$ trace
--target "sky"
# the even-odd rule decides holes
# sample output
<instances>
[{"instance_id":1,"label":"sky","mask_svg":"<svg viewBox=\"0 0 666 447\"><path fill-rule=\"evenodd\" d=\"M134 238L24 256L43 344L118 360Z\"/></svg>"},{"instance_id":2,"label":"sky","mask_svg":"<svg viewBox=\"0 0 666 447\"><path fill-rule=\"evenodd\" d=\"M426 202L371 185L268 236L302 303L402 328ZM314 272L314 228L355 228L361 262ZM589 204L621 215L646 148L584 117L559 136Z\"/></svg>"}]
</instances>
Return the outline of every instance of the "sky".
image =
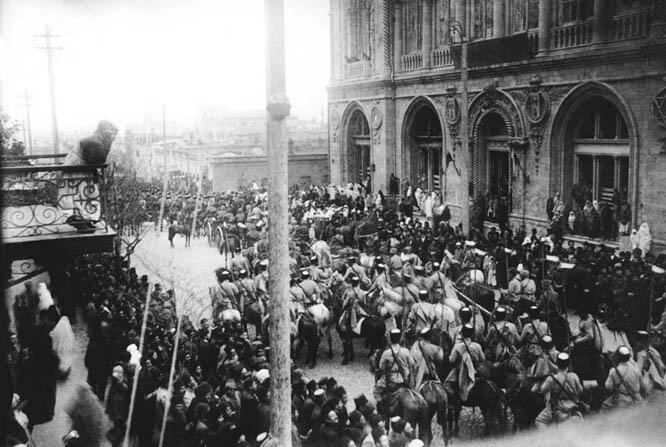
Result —
<instances>
[{"instance_id":1,"label":"sky","mask_svg":"<svg viewBox=\"0 0 666 447\"><path fill-rule=\"evenodd\" d=\"M25 118L22 95L27 90L31 97L31 117L33 133L49 133L51 128L47 53L34 47L43 46L44 40L34 36L43 33L47 24L58 37L53 39L53 45L63 48L54 52L54 77L59 128L64 132L94 128L100 119L109 119L123 128L143 122L145 116L159 118L164 104L168 118L186 126L190 124L202 106L222 107L230 111L265 110L265 68L263 0L0 0L0 105L18 121ZM292 114L305 119L320 118L325 107L330 61L328 0L285 0L287 93L292 106Z\"/></svg>"}]
</instances>

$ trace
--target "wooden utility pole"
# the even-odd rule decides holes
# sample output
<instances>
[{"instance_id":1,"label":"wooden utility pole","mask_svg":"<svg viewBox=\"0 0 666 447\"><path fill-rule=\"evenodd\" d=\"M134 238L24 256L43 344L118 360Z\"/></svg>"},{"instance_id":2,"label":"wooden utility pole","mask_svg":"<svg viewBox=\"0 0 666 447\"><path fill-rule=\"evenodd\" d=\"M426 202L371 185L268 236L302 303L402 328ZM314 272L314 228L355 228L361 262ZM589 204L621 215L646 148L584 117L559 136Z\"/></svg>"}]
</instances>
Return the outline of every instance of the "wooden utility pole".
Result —
<instances>
[{"instance_id":1,"label":"wooden utility pole","mask_svg":"<svg viewBox=\"0 0 666 447\"><path fill-rule=\"evenodd\" d=\"M462 147L460 153L462 161L460 193L461 199L461 218L464 234L469 234L470 219L469 210L469 144L468 89L468 57L467 52L468 48L468 44L462 23L460 25L461 47L461 103L460 107L461 113L461 143Z\"/></svg>"},{"instance_id":2,"label":"wooden utility pole","mask_svg":"<svg viewBox=\"0 0 666 447\"><path fill-rule=\"evenodd\" d=\"M161 232L162 230L162 225L165 209L166 196L167 192L168 184L168 177L167 154L166 129L165 114L165 107L164 104L162 108L163 128L163 157L164 161L163 182L163 187L158 224L156 228Z\"/></svg>"},{"instance_id":3,"label":"wooden utility pole","mask_svg":"<svg viewBox=\"0 0 666 447\"><path fill-rule=\"evenodd\" d=\"M45 47L36 47L39 49L45 50L47 54L50 92L51 106L52 130L52 136L55 154L59 154L59 138L56 108L55 85L53 66L53 50L61 50L61 47L53 47L51 39L55 37L61 37L58 35L53 35L48 25L45 28L45 34L35 36L35 37L44 38L45 42Z\"/></svg>"},{"instance_id":4,"label":"wooden utility pole","mask_svg":"<svg viewBox=\"0 0 666 447\"><path fill-rule=\"evenodd\" d=\"M271 422L269 446L292 447L290 355L290 307L288 291L289 272L288 231L288 186L287 165L288 153L286 119L290 112L290 105L286 95L284 28L284 0L264 0L266 52L267 137L269 180L269 312L270 316L269 337L271 350L270 361L270 418Z\"/></svg>"},{"instance_id":5,"label":"wooden utility pole","mask_svg":"<svg viewBox=\"0 0 666 447\"><path fill-rule=\"evenodd\" d=\"M30 97L27 91L25 91L22 97L24 101L23 105L26 109L26 120L24 124L24 139L26 144L26 148L28 149L28 155L32 155L33 151L32 135L31 131L31 127L30 108L32 105L30 102ZM28 135L25 135L26 130Z\"/></svg>"}]
</instances>

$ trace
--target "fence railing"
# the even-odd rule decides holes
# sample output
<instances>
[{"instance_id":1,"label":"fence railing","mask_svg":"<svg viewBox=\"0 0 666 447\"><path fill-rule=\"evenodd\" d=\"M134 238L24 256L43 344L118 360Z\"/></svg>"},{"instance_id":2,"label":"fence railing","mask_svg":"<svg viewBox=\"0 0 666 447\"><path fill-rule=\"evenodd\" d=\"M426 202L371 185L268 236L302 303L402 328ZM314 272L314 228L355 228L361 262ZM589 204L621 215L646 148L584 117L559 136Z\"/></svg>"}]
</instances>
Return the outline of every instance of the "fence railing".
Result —
<instances>
[{"instance_id":1,"label":"fence railing","mask_svg":"<svg viewBox=\"0 0 666 447\"><path fill-rule=\"evenodd\" d=\"M442 48L436 49L432 51L432 67L438 67L453 66L454 64L451 54L450 47L447 46Z\"/></svg>"},{"instance_id":2,"label":"fence railing","mask_svg":"<svg viewBox=\"0 0 666 447\"><path fill-rule=\"evenodd\" d=\"M553 28L553 45L554 49L569 48L589 44L592 42L593 32L593 24L592 19L580 22L561 26Z\"/></svg>"},{"instance_id":3,"label":"fence railing","mask_svg":"<svg viewBox=\"0 0 666 447\"><path fill-rule=\"evenodd\" d=\"M411 71L421 69L423 66L423 57L422 52L418 51L419 52L414 52L409 54L403 55L401 61L401 65L402 71Z\"/></svg>"},{"instance_id":4,"label":"fence railing","mask_svg":"<svg viewBox=\"0 0 666 447\"><path fill-rule=\"evenodd\" d=\"M647 37L649 30L650 10L646 9L629 14L618 15L612 18L611 25L610 40L624 40Z\"/></svg>"},{"instance_id":5,"label":"fence railing","mask_svg":"<svg viewBox=\"0 0 666 447\"><path fill-rule=\"evenodd\" d=\"M82 165L78 166L60 165L8 166L0 168L2 179L2 212L1 223L3 239L73 233L90 233L107 230L107 225L103 218L106 204L104 171L107 165Z\"/></svg>"}]
</instances>

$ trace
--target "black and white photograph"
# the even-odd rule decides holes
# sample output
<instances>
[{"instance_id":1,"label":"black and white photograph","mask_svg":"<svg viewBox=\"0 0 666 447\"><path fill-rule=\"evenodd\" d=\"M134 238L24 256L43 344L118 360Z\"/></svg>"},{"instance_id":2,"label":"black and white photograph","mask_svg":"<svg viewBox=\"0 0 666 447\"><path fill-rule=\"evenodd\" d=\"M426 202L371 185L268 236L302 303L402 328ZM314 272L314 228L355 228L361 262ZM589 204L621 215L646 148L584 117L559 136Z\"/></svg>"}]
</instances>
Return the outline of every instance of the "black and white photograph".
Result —
<instances>
[{"instance_id":1,"label":"black and white photograph","mask_svg":"<svg viewBox=\"0 0 666 447\"><path fill-rule=\"evenodd\" d=\"M0 304L0 447L662 447L666 439L666 0L0 0L0 268L4 298Z\"/></svg>"}]
</instances>

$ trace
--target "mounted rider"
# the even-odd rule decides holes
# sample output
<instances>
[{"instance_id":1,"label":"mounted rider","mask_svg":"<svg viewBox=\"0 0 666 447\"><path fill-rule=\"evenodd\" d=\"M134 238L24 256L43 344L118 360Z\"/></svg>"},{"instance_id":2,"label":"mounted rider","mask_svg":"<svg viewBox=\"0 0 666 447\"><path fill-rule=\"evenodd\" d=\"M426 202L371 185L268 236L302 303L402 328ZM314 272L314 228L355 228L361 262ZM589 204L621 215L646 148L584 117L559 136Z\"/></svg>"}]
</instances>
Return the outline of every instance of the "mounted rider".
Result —
<instances>
[{"instance_id":1,"label":"mounted rider","mask_svg":"<svg viewBox=\"0 0 666 447\"><path fill-rule=\"evenodd\" d=\"M405 331L407 337L409 341L407 344L409 347L411 340L415 339L417 335L421 333L422 330L426 328L429 330L433 328L437 323L437 316L433 305L430 301L428 291L424 289L419 291L418 297L418 301L412 305L411 309L407 317L407 324Z\"/></svg>"},{"instance_id":2,"label":"mounted rider","mask_svg":"<svg viewBox=\"0 0 666 447\"><path fill-rule=\"evenodd\" d=\"M636 363L642 374L645 394L646 399L650 397L654 390L658 390L662 391L666 390L666 383L664 376L666 369L660 354L649 342L649 335L647 331L638 331L637 336L636 359Z\"/></svg>"},{"instance_id":3,"label":"mounted rider","mask_svg":"<svg viewBox=\"0 0 666 447\"><path fill-rule=\"evenodd\" d=\"M516 353L516 347L520 339L517 328L513 322L506 321L507 312L505 308L500 306L495 310L494 319L491 323L484 341L486 348L485 354L492 362L500 362L506 355L510 355Z\"/></svg>"},{"instance_id":4,"label":"mounted rider","mask_svg":"<svg viewBox=\"0 0 666 447\"><path fill-rule=\"evenodd\" d=\"M240 269L239 274L239 278L236 283L237 286L240 293L239 308L241 315L244 319L246 310L252 307L256 307L256 309L263 319L265 312L262 300L258 298L255 283L249 276L247 269Z\"/></svg>"},{"instance_id":5,"label":"mounted rider","mask_svg":"<svg viewBox=\"0 0 666 447\"><path fill-rule=\"evenodd\" d=\"M430 276L425 279L425 287L430 293L436 301L442 300L446 295L445 286L447 279L443 272L441 270L441 264L436 261L432 263L432 272Z\"/></svg>"},{"instance_id":6,"label":"mounted rider","mask_svg":"<svg viewBox=\"0 0 666 447\"><path fill-rule=\"evenodd\" d=\"M359 279L362 285L366 288L370 286L371 282L367 276L363 267L358 264L358 258L355 256L350 256L347 260L348 267L347 268L344 276L344 280L347 281L353 276L357 276Z\"/></svg>"},{"instance_id":7,"label":"mounted rider","mask_svg":"<svg viewBox=\"0 0 666 447\"><path fill-rule=\"evenodd\" d=\"M540 344L541 338L545 335L550 335L550 330L546 322L541 321L541 316L539 308L535 304L529 308L529 320L523 328L520 340L522 347L522 357L526 366L530 367L543 352Z\"/></svg>"},{"instance_id":8,"label":"mounted rider","mask_svg":"<svg viewBox=\"0 0 666 447\"><path fill-rule=\"evenodd\" d=\"M257 292L257 296L260 300L267 301L269 294L268 285L268 260L263 258L258 264L258 272L254 279L256 294Z\"/></svg>"},{"instance_id":9,"label":"mounted rider","mask_svg":"<svg viewBox=\"0 0 666 447\"><path fill-rule=\"evenodd\" d=\"M555 346L552 337L549 335L544 335L541 339L542 352L528 372L528 377L532 378L538 383L543 383L548 376L557 372L557 358L560 353Z\"/></svg>"},{"instance_id":10,"label":"mounted rider","mask_svg":"<svg viewBox=\"0 0 666 447\"><path fill-rule=\"evenodd\" d=\"M353 341L353 332L356 328L360 317L364 317L368 315L362 306L366 305L366 299L365 294L360 287L360 279L356 276L352 276L350 280L350 286L343 292L343 298L342 313L338 322L343 336L343 359L342 364L345 365L354 360Z\"/></svg>"},{"instance_id":11,"label":"mounted rider","mask_svg":"<svg viewBox=\"0 0 666 447\"><path fill-rule=\"evenodd\" d=\"M542 384L537 383L533 386L532 391L546 395L546 405L544 409L536 418L536 428L543 428L554 422L557 423L562 422L568 419L580 409L580 396L583 390L579 377L574 373L569 371L569 355L565 353L560 353L556 359L556 372L548 376Z\"/></svg>"},{"instance_id":12,"label":"mounted rider","mask_svg":"<svg viewBox=\"0 0 666 447\"><path fill-rule=\"evenodd\" d=\"M378 413L386 417L389 414L391 405L401 388L409 388L413 380L412 375L414 368L413 358L408 350L400 345L400 341L402 337L402 332L398 329L393 329L389 335L390 346L381 354L377 371L379 376L373 391Z\"/></svg>"},{"instance_id":13,"label":"mounted rider","mask_svg":"<svg viewBox=\"0 0 666 447\"><path fill-rule=\"evenodd\" d=\"M603 409L618 408L624 408L634 406L640 404L642 400L641 392L643 391L641 371L636 363L632 359L631 351L625 346L621 346L617 349L618 365L610 369L605 385L605 389L609 392L610 396L603 404Z\"/></svg>"},{"instance_id":14,"label":"mounted rider","mask_svg":"<svg viewBox=\"0 0 666 447\"><path fill-rule=\"evenodd\" d=\"M213 315L216 320L218 318L221 311L229 309L238 309L238 303L239 291L237 287L232 281L231 273L225 269L217 269L215 273L219 284L212 290L212 297Z\"/></svg>"},{"instance_id":15,"label":"mounted rider","mask_svg":"<svg viewBox=\"0 0 666 447\"><path fill-rule=\"evenodd\" d=\"M318 303L320 298L321 292L319 287L317 283L311 278L310 272L307 268L300 271L301 276L301 280L298 285L303 291L305 293L306 299L304 303L305 307L307 308Z\"/></svg>"},{"instance_id":16,"label":"mounted rider","mask_svg":"<svg viewBox=\"0 0 666 447\"><path fill-rule=\"evenodd\" d=\"M445 381L445 387L449 393L459 395L462 401L466 401L470 391L474 387L477 375L481 377L488 377L488 371L482 366L486 359L482 347L477 343L471 340L474 334L474 327L466 323L461 330L461 339L456 342L449 356L449 361L454 367L450 372Z\"/></svg>"},{"instance_id":17,"label":"mounted rider","mask_svg":"<svg viewBox=\"0 0 666 447\"><path fill-rule=\"evenodd\" d=\"M426 327L419 331L418 338L411 348L410 353L414 362L414 389L418 391L423 382L429 380L440 381L439 372L444 360L444 353L442 348L429 340L431 333L430 328Z\"/></svg>"}]
</instances>

